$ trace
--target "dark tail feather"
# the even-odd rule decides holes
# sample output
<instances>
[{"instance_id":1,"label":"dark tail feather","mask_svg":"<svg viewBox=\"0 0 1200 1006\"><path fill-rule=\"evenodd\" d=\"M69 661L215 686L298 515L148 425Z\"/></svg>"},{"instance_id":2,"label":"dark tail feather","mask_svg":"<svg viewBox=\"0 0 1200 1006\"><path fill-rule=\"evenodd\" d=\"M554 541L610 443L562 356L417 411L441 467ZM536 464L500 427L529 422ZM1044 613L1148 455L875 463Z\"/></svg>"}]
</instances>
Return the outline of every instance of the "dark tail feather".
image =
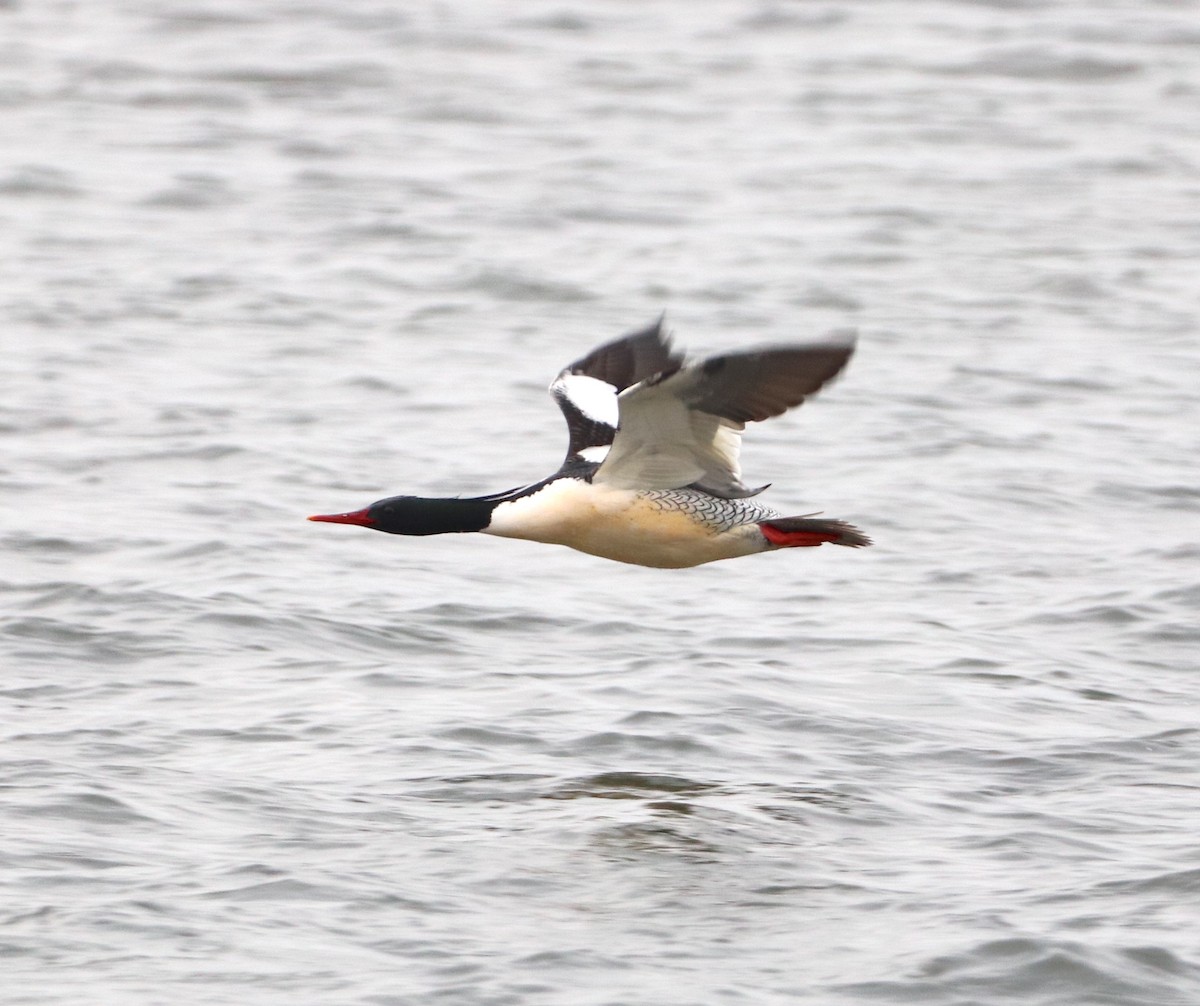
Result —
<instances>
[{"instance_id":1,"label":"dark tail feather","mask_svg":"<svg viewBox=\"0 0 1200 1006\"><path fill-rule=\"evenodd\" d=\"M785 517L758 523L768 542L778 547L809 547L829 543L852 547L871 546L871 540L852 525L843 521L830 519L815 519L807 517Z\"/></svg>"}]
</instances>

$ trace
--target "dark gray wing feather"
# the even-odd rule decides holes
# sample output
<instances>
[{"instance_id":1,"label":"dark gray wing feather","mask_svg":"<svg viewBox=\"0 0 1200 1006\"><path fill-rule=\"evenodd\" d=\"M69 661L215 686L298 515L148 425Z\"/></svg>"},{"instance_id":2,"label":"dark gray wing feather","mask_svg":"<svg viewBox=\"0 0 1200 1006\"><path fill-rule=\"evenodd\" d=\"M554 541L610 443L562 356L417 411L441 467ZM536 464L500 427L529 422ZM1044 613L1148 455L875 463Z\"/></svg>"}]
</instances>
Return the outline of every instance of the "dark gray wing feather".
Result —
<instances>
[{"instance_id":1,"label":"dark gray wing feather","mask_svg":"<svg viewBox=\"0 0 1200 1006\"><path fill-rule=\"evenodd\" d=\"M833 333L829 341L803 346L776 346L726 353L650 378L627 389L619 398L619 428L611 449L594 475L595 482L631 489L668 489L691 485L727 499L745 497L758 492L742 483L739 459L741 434L746 423L772 418L798 405L838 374L854 353L853 333Z\"/></svg>"},{"instance_id":2,"label":"dark gray wing feather","mask_svg":"<svg viewBox=\"0 0 1200 1006\"><path fill-rule=\"evenodd\" d=\"M562 373L588 376L612 385L617 393L641 381L666 371L676 369L683 363L683 357L672 351L669 334L664 329L665 314L648 327L607 342L566 367Z\"/></svg>"},{"instance_id":3,"label":"dark gray wing feather","mask_svg":"<svg viewBox=\"0 0 1200 1006\"><path fill-rule=\"evenodd\" d=\"M777 416L801 403L839 373L850 359L854 348L852 343L827 343L800 347L774 347L724 354L709 358L698 366L698 379L689 387L681 389L681 398L689 408L738 422L756 422Z\"/></svg>"}]
</instances>

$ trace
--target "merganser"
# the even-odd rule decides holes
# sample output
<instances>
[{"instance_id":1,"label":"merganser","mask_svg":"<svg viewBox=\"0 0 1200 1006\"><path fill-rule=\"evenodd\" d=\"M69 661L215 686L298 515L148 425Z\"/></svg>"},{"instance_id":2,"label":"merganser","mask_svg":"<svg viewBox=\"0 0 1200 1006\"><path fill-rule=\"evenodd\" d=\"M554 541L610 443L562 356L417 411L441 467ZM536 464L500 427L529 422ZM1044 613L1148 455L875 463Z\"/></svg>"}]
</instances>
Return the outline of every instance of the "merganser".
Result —
<instances>
[{"instance_id":1,"label":"merganser","mask_svg":"<svg viewBox=\"0 0 1200 1006\"><path fill-rule=\"evenodd\" d=\"M564 545L600 557L649 567L680 568L756 553L831 543L856 548L872 544L857 528L840 520L784 515L751 499L768 486L750 489L743 483L738 456L745 423L766 420L799 405L841 371L854 351L854 333L835 333L825 341L809 345L771 346L730 352L689 363L673 350L661 318L649 327L604 344L562 370L549 389L564 415L569 431L569 449L560 470L540 482L483 497L443 499L401 496L383 499L357 511L308 517L313 521L358 525L393 534L414 535L472 532Z\"/></svg>"}]
</instances>

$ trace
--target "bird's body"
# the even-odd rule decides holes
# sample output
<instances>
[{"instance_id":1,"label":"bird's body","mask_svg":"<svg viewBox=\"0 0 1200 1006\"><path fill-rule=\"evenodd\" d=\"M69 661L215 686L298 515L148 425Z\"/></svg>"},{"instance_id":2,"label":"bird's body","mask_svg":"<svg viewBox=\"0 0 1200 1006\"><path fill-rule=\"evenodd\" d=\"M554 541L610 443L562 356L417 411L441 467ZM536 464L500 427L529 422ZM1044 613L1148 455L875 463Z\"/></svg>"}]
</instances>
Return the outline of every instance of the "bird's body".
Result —
<instances>
[{"instance_id":1,"label":"bird's body","mask_svg":"<svg viewBox=\"0 0 1200 1006\"><path fill-rule=\"evenodd\" d=\"M553 480L533 493L498 505L484 533L568 546L582 552L622 562L662 568L679 568L763 551L767 544L755 521L778 516L776 512L748 500L725 500L688 487L671 490L636 490L618 489L572 477Z\"/></svg>"},{"instance_id":2,"label":"bird's body","mask_svg":"<svg viewBox=\"0 0 1200 1006\"><path fill-rule=\"evenodd\" d=\"M660 324L606 344L566 368L550 387L566 418L571 438L561 470L542 482L490 496L464 499L391 497L360 511L309 518L317 521L356 524L398 534L421 535L470 531L561 545L604 558L650 567L677 568L783 548L833 543L851 546L869 545L869 539L843 521L784 516L750 498L758 493L742 484L738 455L744 422L769 418L793 407L840 371L853 351L853 341L845 338L816 345L773 347L725 354L689 365L673 352Z\"/></svg>"}]
</instances>

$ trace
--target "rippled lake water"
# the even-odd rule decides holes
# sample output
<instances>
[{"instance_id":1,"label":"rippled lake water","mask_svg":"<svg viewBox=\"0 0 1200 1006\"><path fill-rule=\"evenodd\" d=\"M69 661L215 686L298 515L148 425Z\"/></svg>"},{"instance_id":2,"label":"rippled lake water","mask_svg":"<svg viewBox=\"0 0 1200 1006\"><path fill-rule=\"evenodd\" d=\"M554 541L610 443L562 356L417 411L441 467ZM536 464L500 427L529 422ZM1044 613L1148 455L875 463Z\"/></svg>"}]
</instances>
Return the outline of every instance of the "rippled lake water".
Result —
<instances>
[{"instance_id":1,"label":"rippled lake water","mask_svg":"<svg viewBox=\"0 0 1200 1006\"><path fill-rule=\"evenodd\" d=\"M0 2L0 483L1 700L0 999L7 1003L688 1004L1190 1006L1199 1001L1200 521L1197 318L1200 313L1200 4L1103 0L553 3L75 3ZM698 352L858 327L860 350L843 380L801 411L749 431L743 463L772 506L851 519L877 539L873 550L797 549L677 572L626 567L549 546L472 536L402 539L302 520L397 493L478 495L538 479L558 466L566 433L544 386L566 361L665 310L680 342Z\"/></svg>"}]
</instances>

